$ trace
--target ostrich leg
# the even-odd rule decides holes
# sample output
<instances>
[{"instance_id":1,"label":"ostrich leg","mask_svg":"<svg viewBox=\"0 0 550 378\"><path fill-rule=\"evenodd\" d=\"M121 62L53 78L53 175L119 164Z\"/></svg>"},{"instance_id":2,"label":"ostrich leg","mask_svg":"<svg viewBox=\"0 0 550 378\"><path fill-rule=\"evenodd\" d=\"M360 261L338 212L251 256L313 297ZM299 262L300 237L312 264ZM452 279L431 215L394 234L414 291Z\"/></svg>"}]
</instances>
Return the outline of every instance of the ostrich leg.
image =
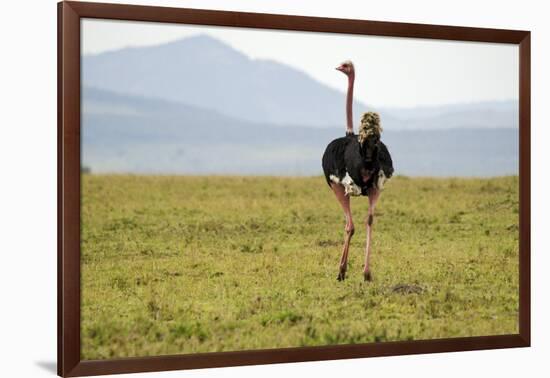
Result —
<instances>
[{"instance_id":1,"label":"ostrich leg","mask_svg":"<svg viewBox=\"0 0 550 378\"><path fill-rule=\"evenodd\" d=\"M376 204L380 196L380 191L374 188L368 193L369 205L368 216L366 222L366 243L365 260L364 273L363 271L365 281L372 281L372 276L370 270L370 258L372 242L372 230L374 219L374 213Z\"/></svg>"},{"instance_id":2,"label":"ostrich leg","mask_svg":"<svg viewBox=\"0 0 550 378\"><path fill-rule=\"evenodd\" d=\"M350 197L345 194L345 190L342 186L337 184L334 184L331 186L334 192L344 211L345 216L346 220L345 233L344 244L341 259L340 258L339 273L337 278L339 282L340 281L344 280L347 268L347 264L349 247L351 239L354 233L354 226L350 206Z\"/></svg>"}]
</instances>

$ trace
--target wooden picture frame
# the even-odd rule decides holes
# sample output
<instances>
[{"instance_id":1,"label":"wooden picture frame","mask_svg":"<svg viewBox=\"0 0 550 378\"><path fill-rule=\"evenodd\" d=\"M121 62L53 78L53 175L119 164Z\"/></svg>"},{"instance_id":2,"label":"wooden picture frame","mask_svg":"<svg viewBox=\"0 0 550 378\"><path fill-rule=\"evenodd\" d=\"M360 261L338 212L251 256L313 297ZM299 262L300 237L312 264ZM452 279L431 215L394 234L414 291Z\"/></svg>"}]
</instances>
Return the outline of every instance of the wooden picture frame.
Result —
<instances>
[{"instance_id":1,"label":"wooden picture frame","mask_svg":"<svg viewBox=\"0 0 550 378\"><path fill-rule=\"evenodd\" d=\"M58 375L63 376L77 376L229 366L337 359L519 347L528 347L530 343L530 56L530 31L523 31L338 19L160 7L78 2L60 2L58 6ZM353 345L342 345L213 353L83 361L80 356L80 109L80 21L84 18L94 18L250 28L337 33L364 35L515 44L519 46L519 202L519 300L519 333L507 335L394 342Z\"/></svg>"}]
</instances>

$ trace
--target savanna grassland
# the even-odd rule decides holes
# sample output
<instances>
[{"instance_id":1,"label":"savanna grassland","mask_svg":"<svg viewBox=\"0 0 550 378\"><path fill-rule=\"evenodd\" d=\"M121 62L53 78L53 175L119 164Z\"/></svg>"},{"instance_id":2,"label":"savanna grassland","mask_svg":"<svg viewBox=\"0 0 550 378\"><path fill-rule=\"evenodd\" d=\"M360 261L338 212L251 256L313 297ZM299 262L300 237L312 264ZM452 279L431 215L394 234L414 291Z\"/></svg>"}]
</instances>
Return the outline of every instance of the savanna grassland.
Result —
<instances>
[{"instance_id":1,"label":"savanna grassland","mask_svg":"<svg viewBox=\"0 0 550 378\"><path fill-rule=\"evenodd\" d=\"M372 266L374 282L363 282L362 269L365 236L364 223L368 206L367 198L352 198L356 232L351 244L347 281L336 281L345 221L341 209L323 178L129 176L84 174L82 181L82 213L81 358L90 359L305 346L345 343L359 343L518 333L518 177L483 179L447 179L394 177L387 185L375 212Z\"/></svg>"}]
</instances>

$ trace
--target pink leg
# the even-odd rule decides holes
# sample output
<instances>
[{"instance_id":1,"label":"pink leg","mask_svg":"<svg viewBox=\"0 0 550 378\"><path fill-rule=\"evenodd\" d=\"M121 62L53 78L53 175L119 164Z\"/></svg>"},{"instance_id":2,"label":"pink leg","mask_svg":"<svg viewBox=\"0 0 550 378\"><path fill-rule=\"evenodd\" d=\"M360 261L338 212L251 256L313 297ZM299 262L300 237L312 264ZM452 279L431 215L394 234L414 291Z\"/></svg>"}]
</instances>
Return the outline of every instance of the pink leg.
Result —
<instances>
[{"instance_id":1,"label":"pink leg","mask_svg":"<svg viewBox=\"0 0 550 378\"><path fill-rule=\"evenodd\" d=\"M372 228L374 220L374 215L375 207L380 195L380 191L376 189L371 189L368 195L369 201L369 205L368 216L366 222L366 234L367 232L366 241L365 263L363 275L364 274L364 281L372 281L372 275L370 271L370 259L372 240Z\"/></svg>"},{"instance_id":2,"label":"pink leg","mask_svg":"<svg viewBox=\"0 0 550 378\"><path fill-rule=\"evenodd\" d=\"M331 186L334 192L344 211L346 221L345 232L344 244L342 254L340 261L339 270L339 274L337 278L340 281L344 280L347 268L347 264L350 241L354 233L354 226L350 206L350 200L349 196L345 195L345 189L340 185L336 184L332 184Z\"/></svg>"}]
</instances>

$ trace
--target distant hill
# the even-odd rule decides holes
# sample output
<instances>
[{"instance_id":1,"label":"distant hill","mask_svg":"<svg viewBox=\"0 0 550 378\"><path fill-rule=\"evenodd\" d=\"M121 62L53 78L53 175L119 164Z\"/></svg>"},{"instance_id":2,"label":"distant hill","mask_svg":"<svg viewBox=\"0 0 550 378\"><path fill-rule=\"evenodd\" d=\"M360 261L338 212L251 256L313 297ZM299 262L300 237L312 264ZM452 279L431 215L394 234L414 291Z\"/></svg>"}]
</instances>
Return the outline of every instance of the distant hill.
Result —
<instances>
[{"instance_id":1,"label":"distant hill","mask_svg":"<svg viewBox=\"0 0 550 378\"><path fill-rule=\"evenodd\" d=\"M341 126L345 121L344 105L345 94L320 83L304 72L284 64L269 60L253 60L223 42L205 35L200 35L156 46L128 48L95 55L84 56L82 63L82 78L84 85L128 95L162 99L216 111L227 116L249 121L283 126L296 125L307 127L323 128ZM406 109L392 108L374 109L356 101L353 108L357 120L367 109L380 111L385 129L434 129L467 127L472 128L517 128L518 112L517 101L490 102Z\"/></svg>"},{"instance_id":2,"label":"distant hill","mask_svg":"<svg viewBox=\"0 0 550 378\"><path fill-rule=\"evenodd\" d=\"M517 101L512 100L506 101L493 101L465 104L457 104L438 106L428 106L412 108L383 108L378 111L383 115L388 114L392 116L385 120L384 124L386 128L398 130L431 129L438 130L456 128L518 128L519 112L519 105Z\"/></svg>"},{"instance_id":3,"label":"distant hill","mask_svg":"<svg viewBox=\"0 0 550 378\"><path fill-rule=\"evenodd\" d=\"M82 154L83 165L91 168L92 172L166 173L183 174L259 174L282 175L317 175L322 173L320 163L321 157L328 142L343 135L344 125L322 129L295 126L287 127L266 122L253 122L228 116L215 111L181 103L116 94L107 91L84 87L82 94L83 103ZM518 130L510 128L462 128L431 130L396 130L386 127L383 137L393 156L397 174L431 176L489 176L518 174Z\"/></svg>"},{"instance_id":4,"label":"distant hill","mask_svg":"<svg viewBox=\"0 0 550 378\"><path fill-rule=\"evenodd\" d=\"M299 125L323 127L341 124L344 117L344 104L345 98L343 94L318 82L305 73L286 65L271 60L253 60L220 41L205 35L200 35L157 46L130 48L84 57L82 67L84 85L137 96L148 96L216 110L226 115L245 120L283 125ZM356 102L356 112L365 111L366 107Z\"/></svg>"}]
</instances>

